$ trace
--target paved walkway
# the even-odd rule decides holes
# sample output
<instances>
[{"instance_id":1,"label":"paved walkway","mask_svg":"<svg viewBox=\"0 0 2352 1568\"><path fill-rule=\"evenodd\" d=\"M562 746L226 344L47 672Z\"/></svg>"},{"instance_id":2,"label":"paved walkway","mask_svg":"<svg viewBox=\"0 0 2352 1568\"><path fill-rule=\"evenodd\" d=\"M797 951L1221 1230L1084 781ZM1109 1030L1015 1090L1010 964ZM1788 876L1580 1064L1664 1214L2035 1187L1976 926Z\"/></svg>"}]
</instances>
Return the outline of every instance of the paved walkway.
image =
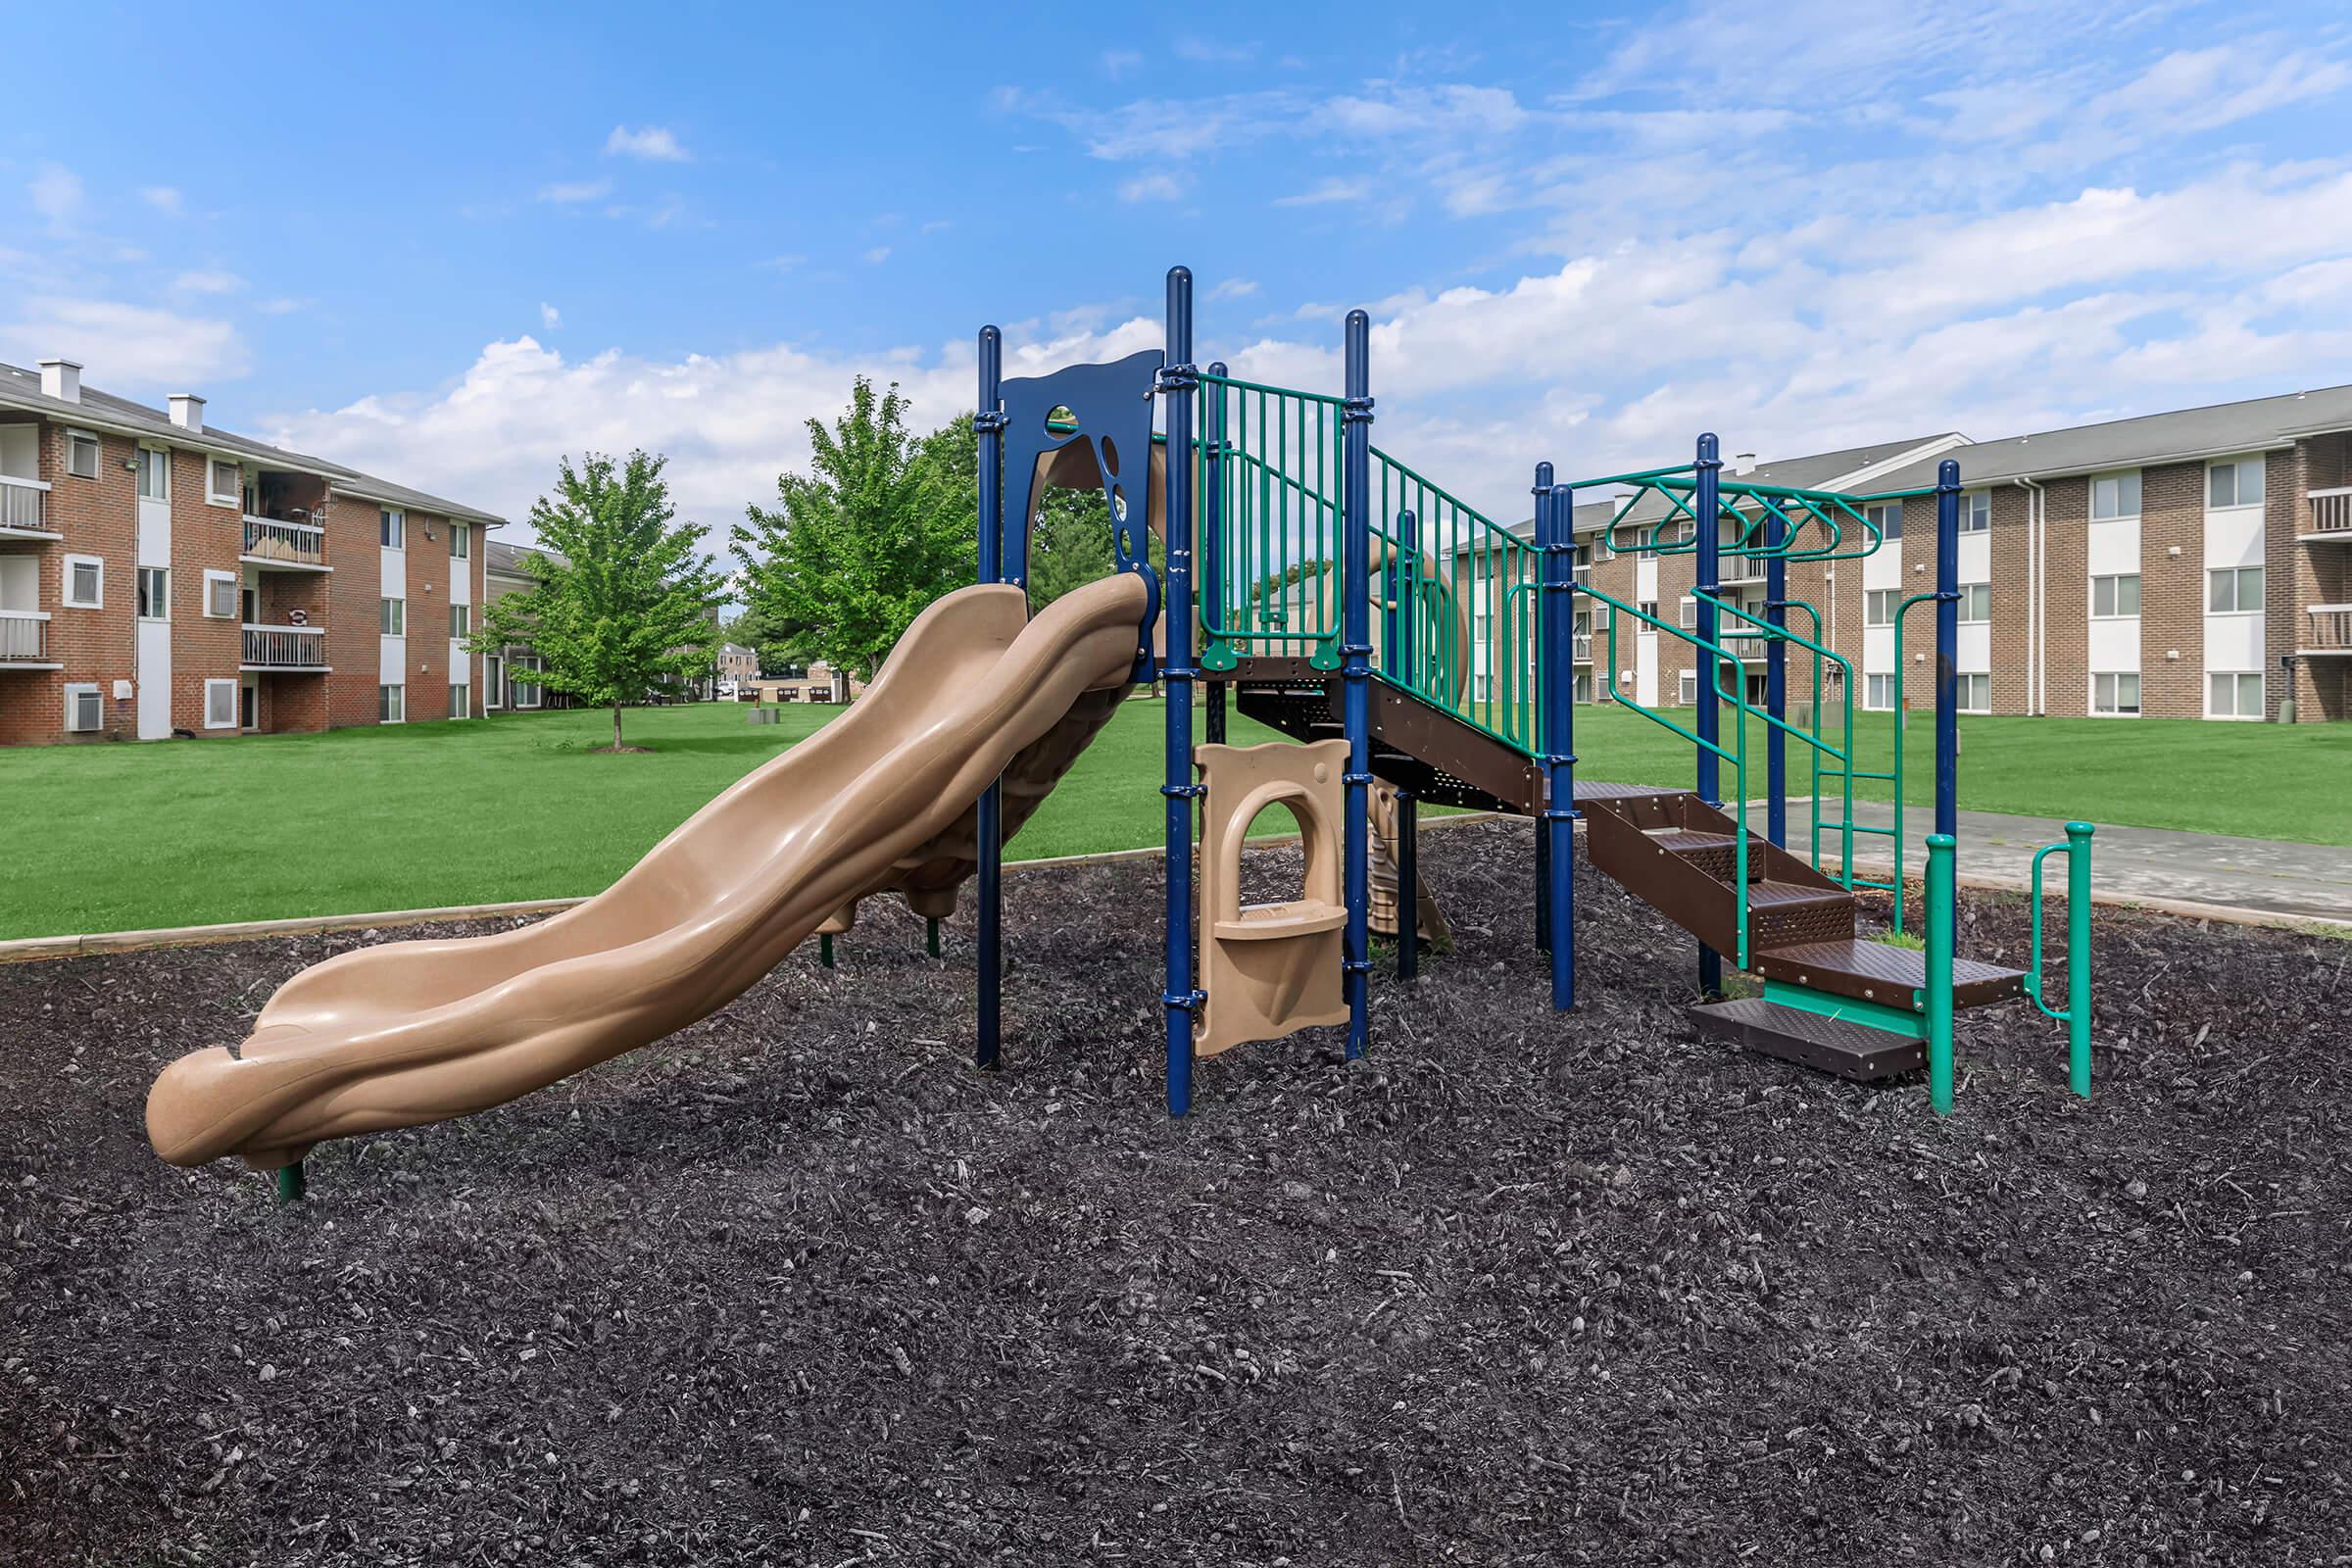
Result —
<instances>
[{"instance_id":1,"label":"paved walkway","mask_svg":"<svg viewBox=\"0 0 2352 1568\"><path fill-rule=\"evenodd\" d=\"M2156 829L2100 824L2092 842L2093 893L2125 900L2194 903L2291 917L2352 923L2352 849ZM2064 838L2063 820L1963 810L1957 814L1957 869L1963 881L1991 881L2026 887L2034 851ZM1905 872L1920 876L1925 862L1924 839L1934 826L1932 807L1905 806ZM1890 844L1884 836L1856 842L1857 868L1886 871ZM1789 807L1791 848L1810 847L1806 808L1794 800ZM1891 827L1890 806L1857 801L1856 823ZM2054 855L2045 865L2045 893L2064 893L2064 857Z\"/></svg>"}]
</instances>

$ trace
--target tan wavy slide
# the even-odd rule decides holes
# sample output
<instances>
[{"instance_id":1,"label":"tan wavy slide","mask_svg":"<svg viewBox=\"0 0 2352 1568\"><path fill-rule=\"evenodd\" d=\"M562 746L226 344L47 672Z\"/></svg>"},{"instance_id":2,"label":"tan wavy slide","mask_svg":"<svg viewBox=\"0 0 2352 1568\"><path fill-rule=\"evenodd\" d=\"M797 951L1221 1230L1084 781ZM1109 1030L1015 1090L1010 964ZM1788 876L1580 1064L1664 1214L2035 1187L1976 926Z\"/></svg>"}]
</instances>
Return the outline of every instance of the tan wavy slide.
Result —
<instances>
[{"instance_id":1,"label":"tan wavy slide","mask_svg":"<svg viewBox=\"0 0 2352 1568\"><path fill-rule=\"evenodd\" d=\"M266 1005L242 1047L204 1049L170 1064L149 1091L149 1140L165 1161L189 1166L233 1152L263 1170L290 1164L322 1139L443 1120L499 1104L673 1032L716 1010L755 984L834 912L892 887L932 898L968 870L974 802L999 772L1028 773L1026 789L1007 788L1007 832L1045 792L1110 715L1128 683L1149 590L1137 574L1119 574L1069 594L1030 618L1019 587L981 585L944 596L908 628L865 696L811 737L738 781L666 837L605 893L545 922L481 938L392 943L341 955L292 977Z\"/></svg>"}]
</instances>

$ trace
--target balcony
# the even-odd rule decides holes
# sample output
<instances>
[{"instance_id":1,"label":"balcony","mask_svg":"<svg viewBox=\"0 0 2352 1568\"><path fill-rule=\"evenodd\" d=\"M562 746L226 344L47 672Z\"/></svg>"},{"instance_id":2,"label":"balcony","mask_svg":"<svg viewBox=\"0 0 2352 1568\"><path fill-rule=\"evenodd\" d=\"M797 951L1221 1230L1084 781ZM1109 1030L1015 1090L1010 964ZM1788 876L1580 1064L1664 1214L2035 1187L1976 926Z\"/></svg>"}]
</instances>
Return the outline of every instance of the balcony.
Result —
<instances>
[{"instance_id":1,"label":"balcony","mask_svg":"<svg viewBox=\"0 0 2352 1568\"><path fill-rule=\"evenodd\" d=\"M325 662L324 629L319 627L245 623L242 627L242 671L326 672L329 667Z\"/></svg>"},{"instance_id":2,"label":"balcony","mask_svg":"<svg viewBox=\"0 0 2352 1568\"><path fill-rule=\"evenodd\" d=\"M48 650L49 612L22 610L0 610L0 670L17 669L51 670L61 668L61 663L51 661Z\"/></svg>"},{"instance_id":3,"label":"balcony","mask_svg":"<svg viewBox=\"0 0 2352 1568\"><path fill-rule=\"evenodd\" d=\"M1573 662L1591 663L1592 656L1592 635L1588 632L1573 634Z\"/></svg>"},{"instance_id":4,"label":"balcony","mask_svg":"<svg viewBox=\"0 0 2352 1568\"><path fill-rule=\"evenodd\" d=\"M0 538L55 540L63 536L50 528L46 519L46 504L50 486L40 480L0 474Z\"/></svg>"},{"instance_id":5,"label":"balcony","mask_svg":"<svg viewBox=\"0 0 2352 1568\"><path fill-rule=\"evenodd\" d=\"M240 560L262 570L323 572L333 569L324 563L324 529L315 524L250 515L243 517L243 548Z\"/></svg>"},{"instance_id":6,"label":"balcony","mask_svg":"<svg viewBox=\"0 0 2352 1568\"><path fill-rule=\"evenodd\" d=\"M2303 542L2338 542L2352 544L2352 486L2310 490L2307 495L2310 511L2308 531L2297 536Z\"/></svg>"},{"instance_id":7,"label":"balcony","mask_svg":"<svg viewBox=\"0 0 2352 1568\"><path fill-rule=\"evenodd\" d=\"M2341 657L2352 656L2352 604L2312 606L2309 610L2309 634L2297 654Z\"/></svg>"}]
</instances>

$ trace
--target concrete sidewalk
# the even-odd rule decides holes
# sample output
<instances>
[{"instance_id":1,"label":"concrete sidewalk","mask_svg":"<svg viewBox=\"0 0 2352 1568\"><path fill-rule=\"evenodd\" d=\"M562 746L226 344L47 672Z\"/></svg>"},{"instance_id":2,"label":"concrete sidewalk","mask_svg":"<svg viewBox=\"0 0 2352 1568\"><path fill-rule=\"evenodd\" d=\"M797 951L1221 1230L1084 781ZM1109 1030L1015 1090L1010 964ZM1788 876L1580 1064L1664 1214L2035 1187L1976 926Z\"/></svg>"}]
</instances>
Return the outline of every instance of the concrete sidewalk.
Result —
<instances>
[{"instance_id":1,"label":"concrete sidewalk","mask_svg":"<svg viewBox=\"0 0 2352 1568\"><path fill-rule=\"evenodd\" d=\"M2098 824L2092 843L2093 895L2128 902L2192 904L2283 917L2352 924L2352 849L2145 828ZM2037 848L2065 839L2062 819L1961 810L1957 820L1957 871L1963 881L2028 887L2031 860ZM1933 808L1905 805L1903 865L1908 876L1923 875L1926 837L1933 827ZM1890 862L1891 841L1876 836L1856 841L1856 869L1884 874ZM1788 808L1790 849L1810 850L1809 808L1794 799ZM1857 801L1855 820L1860 825L1891 827L1891 806ZM2045 866L2045 894L2064 894L2064 857L2055 855ZM1836 841L1825 828L1824 861L1836 862ZM1750 803L1750 824L1760 828L1762 803Z\"/></svg>"}]
</instances>

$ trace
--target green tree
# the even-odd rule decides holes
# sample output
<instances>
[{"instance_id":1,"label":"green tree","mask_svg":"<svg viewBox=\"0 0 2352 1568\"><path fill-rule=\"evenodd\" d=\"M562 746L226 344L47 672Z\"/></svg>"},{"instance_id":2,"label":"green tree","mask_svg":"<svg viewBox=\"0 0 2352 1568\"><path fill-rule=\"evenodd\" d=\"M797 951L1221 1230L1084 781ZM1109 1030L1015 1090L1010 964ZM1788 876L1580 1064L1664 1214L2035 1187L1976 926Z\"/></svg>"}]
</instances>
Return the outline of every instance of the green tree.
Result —
<instances>
[{"instance_id":1,"label":"green tree","mask_svg":"<svg viewBox=\"0 0 2352 1568\"><path fill-rule=\"evenodd\" d=\"M578 466L564 458L555 494L535 501L528 520L547 552L530 558L535 586L489 602L470 647L488 653L510 643L527 643L544 662L537 683L613 712L613 751L623 750L621 709L710 670L713 662L713 618L724 581L703 555L704 526L677 522L662 471L667 460L639 450L620 465L609 456L589 452Z\"/></svg>"},{"instance_id":2,"label":"green tree","mask_svg":"<svg viewBox=\"0 0 2352 1568\"><path fill-rule=\"evenodd\" d=\"M968 416L926 439L912 436L906 425L906 403L894 384L879 393L867 378L858 377L847 412L830 425L809 419L810 473L780 473L774 507L751 506L730 536L746 609L779 624L805 628L808 649L839 668L868 680L914 617L939 595L974 579L976 568L973 487L976 473Z\"/></svg>"}]
</instances>

